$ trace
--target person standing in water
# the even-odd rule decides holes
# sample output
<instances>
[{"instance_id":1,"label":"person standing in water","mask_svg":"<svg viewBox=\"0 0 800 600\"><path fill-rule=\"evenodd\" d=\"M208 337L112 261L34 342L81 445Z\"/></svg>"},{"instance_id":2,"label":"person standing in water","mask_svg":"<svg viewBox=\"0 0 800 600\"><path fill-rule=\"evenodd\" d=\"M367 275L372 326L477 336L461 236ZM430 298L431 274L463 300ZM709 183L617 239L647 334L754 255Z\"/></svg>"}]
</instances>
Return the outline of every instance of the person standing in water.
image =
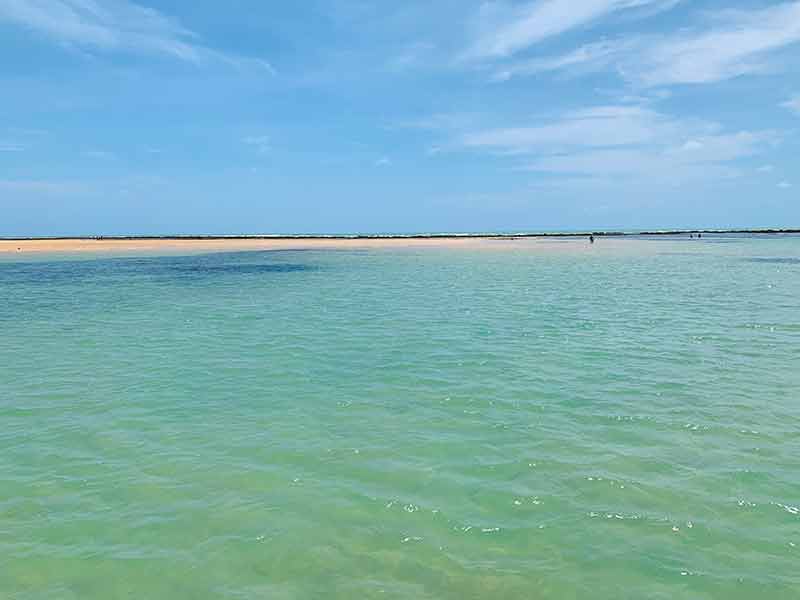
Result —
<instances>
[{"instance_id":1,"label":"person standing in water","mask_svg":"<svg viewBox=\"0 0 800 600\"><path fill-rule=\"evenodd\" d=\"M594 235L592 234L590 234L589 237L590 244L594 244L595 240Z\"/></svg>"}]
</instances>

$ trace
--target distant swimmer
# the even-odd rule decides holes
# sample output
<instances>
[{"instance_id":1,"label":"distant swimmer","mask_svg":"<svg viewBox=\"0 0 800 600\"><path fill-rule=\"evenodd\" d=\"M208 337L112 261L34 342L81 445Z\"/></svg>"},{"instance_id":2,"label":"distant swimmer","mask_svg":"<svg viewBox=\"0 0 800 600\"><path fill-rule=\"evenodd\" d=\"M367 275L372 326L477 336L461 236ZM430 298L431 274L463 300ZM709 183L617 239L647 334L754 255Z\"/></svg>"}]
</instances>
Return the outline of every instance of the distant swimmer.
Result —
<instances>
[{"instance_id":1,"label":"distant swimmer","mask_svg":"<svg viewBox=\"0 0 800 600\"><path fill-rule=\"evenodd\" d=\"M590 244L594 244L595 240L595 239L593 235L594 234L590 234L589 238Z\"/></svg>"}]
</instances>

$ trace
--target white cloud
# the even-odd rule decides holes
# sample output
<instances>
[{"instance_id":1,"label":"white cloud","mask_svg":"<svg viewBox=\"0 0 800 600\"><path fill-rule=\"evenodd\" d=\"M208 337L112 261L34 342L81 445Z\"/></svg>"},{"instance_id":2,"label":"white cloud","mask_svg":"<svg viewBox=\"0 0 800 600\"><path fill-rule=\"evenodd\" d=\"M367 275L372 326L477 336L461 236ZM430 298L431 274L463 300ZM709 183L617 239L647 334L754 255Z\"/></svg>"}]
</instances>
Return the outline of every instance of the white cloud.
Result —
<instances>
[{"instance_id":1,"label":"white cloud","mask_svg":"<svg viewBox=\"0 0 800 600\"><path fill-rule=\"evenodd\" d=\"M765 72L775 68L772 63L775 54L800 41L800 1L793 1L758 10L728 10L717 13L704 27L665 35L637 36L588 44L562 55L543 57L498 67L494 78L501 80L516 76L536 74L549 71L588 71L612 68L628 81L648 87L679 84L694 84L711 83L744 75Z\"/></svg>"},{"instance_id":2,"label":"white cloud","mask_svg":"<svg viewBox=\"0 0 800 600\"><path fill-rule=\"evenodd\" d=\"M689 181L722 179L739 175L740 171L734 163L739 159L756 155L776 142L778 135L770 131L755 131L725 132L717 123L670 116L643 106L622 105L598 107L569 112L551 119L547 123L528 127L491 129L464 134L459 141L466 148L486 150L496 154L517 157L522 169L561 176L619 179L649 180L674 183Z\"/></svg>"},{"instance_id":3,"label":"white cloud","mask_svg":"<svg viewBox=\"0 0 800 600\"><path fill-rule=\"evenodd\" d=\"M723 133L694 137L686 141L683 145L667 147L662 154L665 158L682 163L703 164L703 163L732 161L743 157L755 155L763 148L774 143L778 137L776 133L769 131L751 132L747 130L735 133Z\"/></svg>"},{"instance_id":4,"label":"white cloud","mask_svg":"<svg viewBox=\"0 0 800 600\"><path fill-rule=\"evenodd\" d=\"M674 6L680 0L579 0L540 0L520 5L506 3L484 3L479 19L481 31L477 40L466 54L470 58L493 58L510 56L546 39L576 28L585 26L613 13L634 9L662 10Z\"/></svg>"},{"instance_id":5,"label":"white cloud","mask_svg":"<svg viewBox=\"0 0 800 600\"><path fill-rule=\"evenodd\" d=\"M786 181L783 181L779 183L778 182L777 186L782 189L788 189L792 187L792 184Z\"/></svg>"},{"instance_id":6,"label":"white cloud","mask_svg":"<svg viewBox=\"0 0 800 600\"><path fill-rule=\"evenodd\" d=\"M769 173L774 171L774 167L775 166L767 164L769 165L764 165L757 168L757 171L761 173Z\"/></svg>"},{"instance_id":7,"label":"white cloud","mask_svg":"<svg viewBox=\"0 0 800 600\"><path fill-rule=\"evenodd\" d=\"M382 157L375 161L375 166L378 167L387 167L392 165L392 161L387 157Z\"/></svg>"},{"instance_id":8,"label":"white cloud","mask_svg":"<svg viewBox=\"0 0 800 600\"><path fill-rule=\"evenodd\" d=\"M198 43L196 34L154 9L138 5L127 0L0 0L0 20L21 26L48 37L57 42L72 46L109 51L120 51L161 55L199 64L210 61L219 61L238 66L253 64L271 71L272 67L267 62L256 59L243 59L212 50Z\"/></svg>"},{"instance_id":9,"label":"white cloud","mask_svg":"<svg viewBox=\"0 0 800 600\"><path fill-rule=\"evenodd\" d=\"M631 182L641 182L676 185L692 181L714 181L727 179L738 176L740 172L733 167L721 162L711 162L704 164L678 160L655 149L642 149L602 150L574 153L569 155L546 157L533 162L526 166L526 170L554 175L589 178L607 183L622 185Z\"/></svg>"},{"instance_id":10,"label":"white cloud","mask_svg":"<svg viewBox=\"0 0 800 600\"><path fill-rule=\"evenodd\" d=\"M500 67L492 77L496 81L504 81L515 77L533 75L545 72L558 71L569 69L572 74L583 69L589 69L593 70L609 66L625 52L630 50L633 46L632 41L601 41L583 46L564 55L521 61Z\"/></svg>"},{"instance_id":11,"label":"white cloud","mask_svg":"<svg viewBox=\"0 0 800 600\"><path fill-rule=\"evenodd\" d=\"M493 129L470 133L463 136L462 142L465 146L491 148L507 153L521 153L545 150L555 152L577 147L610 147L649 143L664 138L676 139L690 130L713 130L714 125L705 123L696 123L692 128L688 122L679 122L646 107L621 105L597 107L569 112L543 124L527 127Z\"/></svg>"},{"instance_id":12,"label":"white cloud","mask_svg":"<svg viewBox=\"0 0 800 600\"><path fill-rule=\"evenodd\" d=\"M738 176L742 173L731 163L735 160L757 154L771 139L771 133L762 133L741 132L736 134L712 135L690 140L681 145L662 143L633 148L577 150L567 154L537 158L526 166L528 170L562 175L587 176L610 179L619 178L633 180L677 184L693 181L707 181L724 179Z\"/></svg>"},{"instance_id":13,"label":"white cloud","mask_svg":"<svg viewBox=\"0 0 800 600\"><path fill-rule=\"evenodd\" d=\"M781 104L781 106L790 110L800 115L800 94L797 94L787 101Z\"/></svg>"},{"instance_id":14,"label":"white cloud","mask_svg":"<svg viewBox=\"0 0 800 600\"><path fill-rule=\"evenodd\" d=\"M747 74L769 70L768 56L773 52L800 41L800 1L776 5L762 10L746 11L727 11L721 15L720 22L707 31L697 33L681 34L663 39L645 48L639 65L634 63L632 77L646 85L657 85L703 83L715 82Z\"/></svg>"}]
</instances>

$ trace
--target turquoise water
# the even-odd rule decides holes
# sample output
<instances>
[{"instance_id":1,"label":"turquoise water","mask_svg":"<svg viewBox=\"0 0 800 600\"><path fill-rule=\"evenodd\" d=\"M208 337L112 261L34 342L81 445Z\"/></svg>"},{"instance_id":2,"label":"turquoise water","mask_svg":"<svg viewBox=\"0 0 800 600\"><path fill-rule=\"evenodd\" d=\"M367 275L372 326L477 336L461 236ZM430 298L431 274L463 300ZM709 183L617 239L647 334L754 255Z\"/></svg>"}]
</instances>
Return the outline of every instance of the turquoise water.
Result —
<instances>
[{"instance_id":1,"label":"turquoise water","mask_svg":"<svg viewBox=\"0 0 800 600\"><path fill-rule=\"evenodd\" d=\"M800 238L727 238L695 240L599 240L594 248L576 240L543 252L536 241L490 242L486 248L262 252L185 256L0 258L0 599L398 598L409 599L799 599L800 595Z\"/></svg>"}]
</instances>

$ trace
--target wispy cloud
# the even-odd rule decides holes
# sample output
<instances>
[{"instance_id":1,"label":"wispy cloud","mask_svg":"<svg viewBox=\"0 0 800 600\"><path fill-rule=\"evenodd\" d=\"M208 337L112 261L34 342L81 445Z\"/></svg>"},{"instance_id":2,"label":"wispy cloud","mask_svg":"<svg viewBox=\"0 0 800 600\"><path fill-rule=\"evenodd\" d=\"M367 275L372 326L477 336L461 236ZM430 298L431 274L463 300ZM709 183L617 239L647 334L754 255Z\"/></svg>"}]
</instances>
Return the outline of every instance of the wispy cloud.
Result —
<instances>
[{"instance_id":1,"label":"wispy cloud","mask_svg":"<svg viewBox=\"0 0 800 600\"><path fill-rule=\"evenodd\" d=\"M500 155L512 156L522 169L555 175L612 179L617 178L670 181L676 183L692 180L708 180L731 177L742 173L732 164L739 159L756 155L775 143L780 137L773 131L755 131L725 132L717 123L670 116L643 106L620 105L599 107L569 112L536 126L484 130L463 135L460 141L465 148L482 149Z\"/></svg>"},{"instance_id":2,"label":"wispy cloud","mask_svg":"<svg viewBox=\"0 0 800 600\"><path fill-rule=\"evenodd\" d=\"M624 41L604 41L588 44L565 54L558 56L530 59L502 66L495 72L492 78L496 81L504 81L516 77L534 75L545 72L569 70L570 74L577 74L586 69L594 70L612 65L617 60L634 47L635 43L631 40Z\"/></svg>"},{"instance_id":3,"label":"wispy cloud","mask_svg":"<svg viewBox=\"0 0 800 600\"><path fill-rule=\"evenodd\" d=\"M782 189L788 189L792 187L792 184L786 181L783 181L779 183L776 186Z\"/></svg>"},{"instance_id":4,"label":"wispy cloud","mask_svg":"<svg viewBox=\"0 0 800 600\"><path fill-rule=\"evenodd\" d=\"M392 160L387 157L382 157L378 159L374 163L376 167L387 167L392 165Z\"/></svg>"},{"instance_id":5,"label":"wispy cloud","mask_svg":"<svg viewBox=\"0 0 800 600\"><path fill-rule=\"evenodd\" d=\"M576 28L587 26L610 14L635 9L663 10L674 6L679 0L582 0L578 3L574 0L539 0L521 5L505 2L485 3L478 17L480 33L477 40L466 54L468 58L489 58L508 57L548 38L556 36Z\"/></svg>"},{"instance_id":6,"label":"wispy cloud","mask_svg":"<svg viewBox=\"0 0 800 600\"><path fill-rule=\"evenodd\" d=\"M631 76L646 85L685 84L715 82L747 74L767 71L770 67L768 60L772 53L800 41L800 1L776 5L762 10L746 11L726 11L719 16L719 21L707 31L670 36L646 47L640 64L634 64Z\"/></svg>"},{"instance_id":7,"label":"wispy cloud","mask_svg":"<svg viewBox=\"0 0 800 600\"><path fill-rule=\"evenodd\" d=\"M594 71L612 68L629 82L648 87L681 84L712 83L744 75L765 72L774 68L772 60L777 52L800 42L800 0L756 10L725 10L710 16L704 25L689 30L671 34L630 37L587 44L565 54L504 65L497 68L494 79L503 80L516 76L533 75L548 71Z\"/></svg>"},{"instance_id":8,"label":"wispy cloud","mask_svg":"<svg viewBox=\"0 0 800 600\"><path fill-rule=\"evenodd\" d=\"M656 140L669 139L678 139L690 130L708 133L715 128L711 123L696 123L691 128L688 123L675 120L643 106L613 105L578 110L565 113L543 124L523 127L493 129L469 133L463 136L462 141L466 147L481 147L516 154L544 151L554 153L577 147L610 147L649 143Z\"/></svg>"},{"instance_id":9,"label":"wispy cloud","mask_svg":"<svg viewBox=\"0 0 800 600\"><path fill-rule=\"evenodd\" d=\"M742 172L733 163L738 159L751 156L763 150L773 138L771 132L740 132L733 134L712 135L693 138L680 145L672 145L662 142L635 148L604 149L583 151L579 150L566 154L535 159L525 167L529 170L554 174L587 176L612 180L619 177L621 181L632 180L677 184L692 181L711 181L740 176Z\"/></svg>"},{"instance_id":10,"label":"wispy cloud","mask_svg":"<svg viewBox=\"0 0 800 600\"><path fill-rule=\"evenodd\" d=\"M781 104L781 106L790 110L800 115L800 94L797 94L790 99L785 102Z\"/></svg>"},{"instance_id":11,"label":"wispy cloud","mask_svg":"<svg viewBox=\"0 0 800 600\"><path fill-rule=\"evenodd\" d=\"M741 170L730 164L733 159L750 155L756 150L746 142L740 142L740 145L720 155L715 154L713 148L727 138L707 139L712 149L695 154L678 148L661 148L657 147L610 149L583 151L537 159L525 166L526 170L554 175L590 178L612 184L623 185L634 182L677 185L688 182L713 182L741 176Z\"/></svg>"},{"instance_id":12,"label":"wispy cloud","mask_svg":"<svg viewBox=\"0 0 800 600\"><path fill-rule=\"evenodd\" d=\"M272 71L272 67L265 61L257 59L246 59L214 50L200 44L197 34L182 26L176 21L153 9L124 0L0 0L0 21L18 25L66 45L87 49L151 54L165 56L197 64L213 61L239 66L250 64Z\"/></svg>"}]
</instances>

